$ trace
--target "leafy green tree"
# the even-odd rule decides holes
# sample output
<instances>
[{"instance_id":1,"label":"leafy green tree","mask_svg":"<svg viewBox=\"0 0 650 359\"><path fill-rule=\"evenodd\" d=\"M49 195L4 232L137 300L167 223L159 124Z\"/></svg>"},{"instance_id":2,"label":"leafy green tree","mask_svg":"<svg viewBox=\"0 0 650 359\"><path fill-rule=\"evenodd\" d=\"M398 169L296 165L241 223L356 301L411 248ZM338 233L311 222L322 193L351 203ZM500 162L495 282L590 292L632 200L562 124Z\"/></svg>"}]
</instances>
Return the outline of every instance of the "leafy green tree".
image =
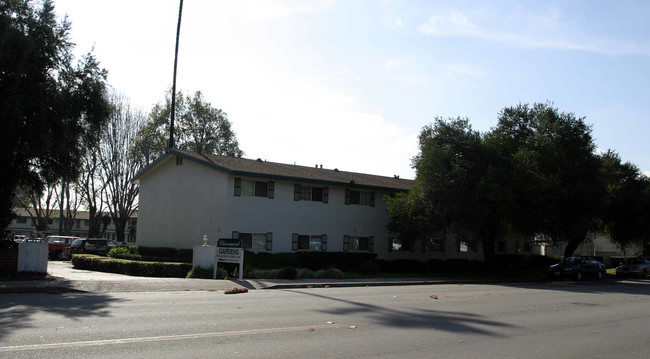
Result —
<instances>
[{"instance_id":1,"label":"leafy green tree","mask_svg":"<svg viewBox=\"0 0 650 359\"><path fill-rule=\"evenodd\" d=\"M225 112L220 109L215 108L208 102L204 98L200 91L195 92L193 96L185 96L179 91L176 97L176 112L175 117L178 121L174 132L175 143L178 149L202 153L237 157L241 157L244 153L239 148L238 142ZM141 131L136 142L136 146L143 155L147 164L162 155L166 151L169 134L169 120L171 112L171 102L168 96L164 104L156 104L151 111L147 124Z\"/></svg>"},{"instance_id":2,"label":"leafy green tree","mask_svg":"<svg viewBox=\"0 0 650 359\"><path fill-rule=\"evenodd\" d=\"M493 136L502 138L502 145L508 149L514 177L523 180L516 188L515 203L517 218L510 221L532 231L545 235L555 241L566 242L564 256L570 256L589 233L599 230L599 215L604 202L605 188L600 171L600 161L595 152L595 145L591 136L591 128L585 123L584 118L577 118L571 113L561 113L549 103L530 106L526 104L502 109L497 127L492 130Z\"/></svg>"},{"instance_id":3,"label":"leafy green tree","mask_svg":"<svg viewBox=\"0 0 650 359\"><path fill-rule=\"evenodd\" d=\"M490 264L494 259L496 240L510 234L531 237L540 234L559 242L566 242L565 255L571 255L588 234L598 230L605 192L599 161L591 136L591 129L582 119L559 111L547 104L520 105L503 109L499 115L498 125L486 134L481 134L471 129L468 119L444 120L437 118L432 125L426 126L420 134L420 153L412 160L417 173L414 189L407 194L400 194L389 200L389 213L392 217L391 230L415 238L423 238L441 231L466 235L472 240L482 242L485 263Z\"/></svg>"},{"instance_id":4,"label":"leafy green tree","mask_svg":"<svg viewBox=\"0 0 650 359\"><path fill-rule=\"evenodd\" d=\"M607 188L606 204L603 208L602 219L605 229L612 241L616 243L623 249L632 245L647 246L650 235L650 180L640 172L636 166L628 162L623 163L619 155L610 150L601 156L602 162L602 175L605 181Z\"/></svg>"},{"instance_id":5,"label":"leafy green tree","mask_svg":"<svg viewBox=\"0 0 650 359\"><path fill-rule=\"evenodd\" d=\"M0 2L0 97L0 131L4 135L0 152L0 204L0 228L5 229L13 218L12 201L18 186L26 186L38 192L45 187L44 183L53 183L60 179L72 180L77 176L84 143L95 141L108 116L108 105L104 97L106 82L106 73L90 53L75 63L72 53L73 46L68 35L70 27L68 21L57 22L52 1L35 2L24 0L6 0ZM35 4L43 4L38 9Z\"/></svg>"}]
</instances>

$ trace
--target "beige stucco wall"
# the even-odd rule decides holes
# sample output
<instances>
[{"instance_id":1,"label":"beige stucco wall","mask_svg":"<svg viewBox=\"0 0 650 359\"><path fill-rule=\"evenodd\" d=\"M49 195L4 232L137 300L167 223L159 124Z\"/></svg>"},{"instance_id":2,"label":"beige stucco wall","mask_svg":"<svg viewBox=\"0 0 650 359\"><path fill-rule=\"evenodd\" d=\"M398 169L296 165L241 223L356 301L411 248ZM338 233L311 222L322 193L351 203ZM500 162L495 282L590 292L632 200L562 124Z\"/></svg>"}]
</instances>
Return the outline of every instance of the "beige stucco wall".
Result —
<instances>
[{"instance_id":1,"label":"beige stucco wall","mask_svg":"<svg viewBox=\"0 0 650 359\"><path fill-rule=\"evenodd\" d=\"M383 192L375 191L375 206L345 205L345 187L329 186L329 203L306 201L294 201L294 184L301 182L275 180L275 192L274 199L246 196L234 196L234 176L206 166L184 159L183 165L176 165L175 156L170 156L140 178L140 188L137 244L141 246L183 248L191 248L202 243L203 234L208 236L210 244L215 244L218 238L230 238L233 231L244 233L273 233L273 252L290 252L292 248L292 233L315 235L327 234L328 251L343 251L343 235L365 237L374 236L374 249L382 258L388 250L388 233L386 229L388 218ZM237 176L243 179L255 179L243 176Z\"/></svg>"},{"instance_id":2,"label":"beige stucco wall","mask_svg":"<svg viewBox=\"0 0 650 359\"><path fill-rule=\"evenodd\" d=\"M205 233L214 243L223 231L225 219L225 197L227 182L227 176L223 173L188 160L184 160L182 165L178 166L175 162L175 156L169 156L156 167L140 178L139 210L138 215L138 232L137 245L151 247L191 248L202 243L202 238Z\"/></svg>"}]
</instances>

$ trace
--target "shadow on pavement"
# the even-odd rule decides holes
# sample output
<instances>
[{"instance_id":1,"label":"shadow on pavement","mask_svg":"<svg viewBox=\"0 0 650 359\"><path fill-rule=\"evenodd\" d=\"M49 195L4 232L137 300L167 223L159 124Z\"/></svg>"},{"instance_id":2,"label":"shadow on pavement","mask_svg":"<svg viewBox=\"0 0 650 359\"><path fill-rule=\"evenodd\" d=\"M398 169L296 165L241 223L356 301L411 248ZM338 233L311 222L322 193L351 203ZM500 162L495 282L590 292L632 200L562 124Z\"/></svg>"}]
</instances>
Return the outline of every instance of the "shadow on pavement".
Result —
<instances>
[{"instance_id":1,"label":"shadow on pavement","mask_svg":"<svg viewBox=\"0 0 650 359\"><path fill-rule=\"evenodd\" d=\"M49 293L27 294L0 294L0 340L14 331L31 327L30 321L32 317L45 313L54 314L73 320L84 317L104 317L109 316L109 306L122 300L107 295L86 293L82 294L70 292L53 291Z\"/></svg>"},{"instance_id":2,"label":"shadow on pavement","mask_svg":"<svg viewBox=\"0 0 650 359\"><path fill-rule=\"evenodd\" d=\"M402 328L427 328L456 333L466 333L484 335L496 337L503 337L489 328L515 328L517 326L486 319L482 316L469 313L431 310L424 310L406 311L365 303L337 298L304 291L287 290L291 292L341 302L341 307L318 311L329 314L342 315L361 314L365 317L375 320L381 325Z\"/></svg>"}]
</instances>

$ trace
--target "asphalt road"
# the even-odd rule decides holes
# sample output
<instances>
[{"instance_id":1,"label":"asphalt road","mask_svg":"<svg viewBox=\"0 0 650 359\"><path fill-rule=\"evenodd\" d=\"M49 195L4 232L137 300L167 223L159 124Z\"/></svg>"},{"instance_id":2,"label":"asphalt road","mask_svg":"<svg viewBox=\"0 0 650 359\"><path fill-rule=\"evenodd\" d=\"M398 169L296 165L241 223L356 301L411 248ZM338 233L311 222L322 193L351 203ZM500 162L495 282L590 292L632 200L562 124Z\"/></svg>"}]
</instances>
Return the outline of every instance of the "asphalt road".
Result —
<instances>
[{"instance_id":1,"label":"asphalt road","mask_svg":"<svg viewBox=\"0 0 650 359\"><path fill-rule=\"evenodd\" d=\"M305 358L647 358L647 342L650 336L650 281L600 281L488 285L441 285L386 287L322 288L279 290L256 290L241 294L227 295L219 291L197 291L90 293L0 294L0 358Z\"/></svg>"}]
</instances>

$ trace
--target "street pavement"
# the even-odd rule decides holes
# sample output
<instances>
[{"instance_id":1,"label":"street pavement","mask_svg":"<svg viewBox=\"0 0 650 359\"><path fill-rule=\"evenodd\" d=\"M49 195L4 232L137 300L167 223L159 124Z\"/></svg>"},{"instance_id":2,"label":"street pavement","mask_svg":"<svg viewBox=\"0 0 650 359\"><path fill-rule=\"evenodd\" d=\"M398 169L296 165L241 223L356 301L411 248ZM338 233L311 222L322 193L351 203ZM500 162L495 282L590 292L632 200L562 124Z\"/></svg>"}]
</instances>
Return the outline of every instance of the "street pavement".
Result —
<instances>
[{"instance_id":1,"label":"street pavement","mask_svg":"<svg viewBox=\"0 0 650 359\"><path fill-rule=\"evenodd\" d=\"M247 279L241 281L236 279L215 280L211 279L142 277L77 269L68 261L48 261L48 270L49 278L41 280L15 281L0 281L0 293L31 293L80 292L105 293L114 292L152 292L175 291L226 291L234 288L259 289L272 289L334 287L393 286L439 284L461 284L507 282L526 282L544 280L544 277L490 278L405 278L389 279L381 278L359 279L337 279L279 280Z\"/></svg>"}]
</instances>

